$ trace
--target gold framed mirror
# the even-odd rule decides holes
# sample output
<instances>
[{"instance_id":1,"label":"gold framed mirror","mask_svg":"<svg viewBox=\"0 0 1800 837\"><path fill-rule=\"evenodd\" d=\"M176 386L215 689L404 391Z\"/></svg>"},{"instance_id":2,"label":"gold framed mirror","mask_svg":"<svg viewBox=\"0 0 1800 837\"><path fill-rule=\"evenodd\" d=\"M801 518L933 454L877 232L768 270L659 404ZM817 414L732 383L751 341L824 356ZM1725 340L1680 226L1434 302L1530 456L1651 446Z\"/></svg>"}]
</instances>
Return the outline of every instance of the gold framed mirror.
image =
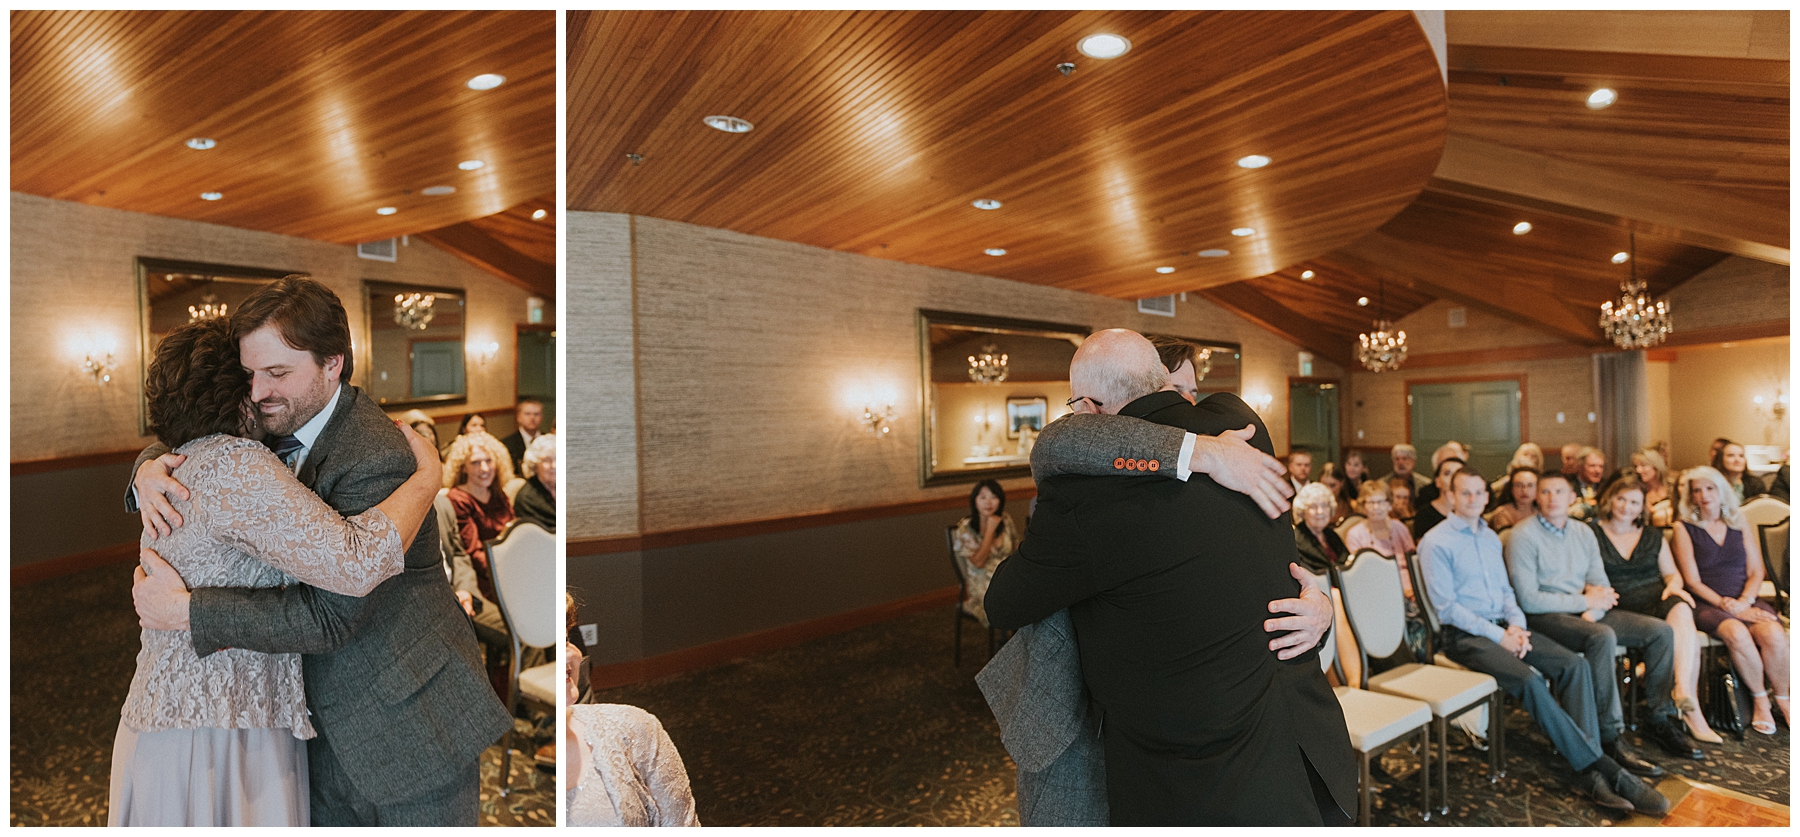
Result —
<instances>
[{"instance_id":1,"label":"gold framed mirror","mask_svg":"<svg viewBox=\"0 0 1800 837\"><path fill-rule=\"evenodd\" d=\"M383 408L462 401L467 399L466 351L465 347L466 297L464 290L364 280L364 299L370 348L368 369L363 373L364 389Z\"/></svg>"}]
</instances>

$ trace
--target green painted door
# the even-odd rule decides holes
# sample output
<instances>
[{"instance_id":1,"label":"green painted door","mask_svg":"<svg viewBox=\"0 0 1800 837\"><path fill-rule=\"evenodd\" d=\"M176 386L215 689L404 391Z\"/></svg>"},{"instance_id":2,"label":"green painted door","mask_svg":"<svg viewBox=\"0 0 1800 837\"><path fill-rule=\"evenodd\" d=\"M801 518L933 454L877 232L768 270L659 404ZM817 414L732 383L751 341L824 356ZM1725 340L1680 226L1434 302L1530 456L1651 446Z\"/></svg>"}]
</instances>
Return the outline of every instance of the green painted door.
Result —
<instances>
[{"instance_id":1,"label":"green painted door","mask_svg":"<svg viewBox=\"0 0 1800 837\"><path fill-rule=\"evenodd\" d=\"M1322 471L1325 462L1339 462L1339 448L1338 387L1332 383L1296 383L1290 383L1289 401L1290 409L1289 429L1290 449L1305 449L1313 454L1314 463L1312 473L1315 480Z\"/></svg>"},{"instance_id":2,"label":"green painted door","mask_svg":"<svg viewBox=\"0 0 1800 837\"><path fill-rule=\"evenodd\" d=\"M1432 452L1447 441L1456 440L1471 448L1471 460L1490 480L1502 474L1521 441L1520 390L1516 380L1414 385L1410 388L1411 410L1411 439L1419 454L1421 473L1428 471Z\"/></svg>"}]
</instances>

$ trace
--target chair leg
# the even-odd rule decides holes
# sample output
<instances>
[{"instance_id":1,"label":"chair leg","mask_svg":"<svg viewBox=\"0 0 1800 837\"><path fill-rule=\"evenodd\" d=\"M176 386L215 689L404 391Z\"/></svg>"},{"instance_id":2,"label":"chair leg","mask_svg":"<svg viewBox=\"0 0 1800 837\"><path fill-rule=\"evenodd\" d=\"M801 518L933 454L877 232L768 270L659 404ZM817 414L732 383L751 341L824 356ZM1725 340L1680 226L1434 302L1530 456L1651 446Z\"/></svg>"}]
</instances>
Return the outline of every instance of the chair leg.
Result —
<instances>
[{"instance_id":1,"label":"chair leg","mask_svg":"<svg viewBox=\"0 0 1800 837\"><path fill-rule=\"evenodd\" d=\"M1360 772L1359 787L1359 817L1358 824L1362 827L1369 827L1371 823L1371 753L1362 751L1359 755L1359 768Z\"/></svg>"},{"instance_id":2,"label":"chair leg","mask_svg":"<svg viewBox=\"0 0 1800 837\"><path fill-rule=\"evenodd\" d=\"M1447 766L1448 758L1447 749L1449 720L1444 716L1436 716L1434 720L1436 734L1438 738L1439 808L1439 814L1448 815L1449 811L1447 803L1448 794L1447 779Z\"/></svg>"},{"instance_id":3,"label":"chair leg","mask_svg":"<svg viewBox=\"0 0 1800 837\"><path fill-rule=\"evenodd\" d=\"M960 667L961 635L961 629L963 618L960 608L960 601L953 606L954 630L953 632L954 638L953 642L954 650L953 658L955 667Z\"/></svg>"},{"instance_id":4,"label":"chair leg","mask_svg":"<svg viewBox=\"0 0 1800 837\"><path fill-rule=\"evenodd\" d=\"M1497 687L1490 697L1491 702L1490 709L1489 743L1491 771L1490 782L1497 783L1505 774L1505 726L1504 721L1505 693Z\"/></svg>"},{"instance_id":5,"label":"chair leg","mask_svg":"<svg viewBox=\"0 0 1800 837\"><path fill-rule=\"evenodd\" d=\"M1420 745L1421 802L1422 820L1429 822L1432 816L1430 785L1431 763L1431 723L1420 728L1421 747ZM1444 720L1438 719L1439 731L1441 737ZM1442 813L1449 812L1446 806Z\"/></svg>"}]
</instances>

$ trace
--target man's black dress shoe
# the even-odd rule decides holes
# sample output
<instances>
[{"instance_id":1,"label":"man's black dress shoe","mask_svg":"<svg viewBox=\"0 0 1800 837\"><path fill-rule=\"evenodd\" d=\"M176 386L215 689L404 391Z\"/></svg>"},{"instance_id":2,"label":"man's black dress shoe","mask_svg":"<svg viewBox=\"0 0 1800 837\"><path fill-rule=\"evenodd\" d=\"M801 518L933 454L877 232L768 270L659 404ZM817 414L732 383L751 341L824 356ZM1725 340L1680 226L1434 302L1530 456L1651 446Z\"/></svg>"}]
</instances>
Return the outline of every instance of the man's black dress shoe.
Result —
<instances>
[{"instance_id":1,"label":"man's black dress shoe","mask_svg":"<svg viewBox=\"0 0 1800 837\"><path fill-rule=\"evenodd\" d=\"M1598 806L1621 811L1634 811L1635 807L1631 802L1620 796L1613 790L1612 785L1599 770L1590 768L1582 773L1577 782L1577 789L1589 795Z\"/></svg>"},{"instance_id":2,"label":"man's black dress shoe","mask_svg":"<svg viewBox=\"0 0 1800 837\"><path fill-rule=\"evenodd\" d=\"M1681 727L1677 726L1678 722L1671 718L1653 720L1646 725L1645 735L1672 756L1700 760L1705 758L1705 752L1693 743Z\"/></svg>"},{"instance_id":3,"label":"man's black dress shoe","mask_svg":"<svg viewBox=\"0 0 1800 837\"><path fill-rule=\"evenodd\" d=\"M1603 752L1630 773L1651 778L1663 776L1665 771L1657 765L1643 759L1621 739L1603 745Z\"/></svg>"}]
</instances>

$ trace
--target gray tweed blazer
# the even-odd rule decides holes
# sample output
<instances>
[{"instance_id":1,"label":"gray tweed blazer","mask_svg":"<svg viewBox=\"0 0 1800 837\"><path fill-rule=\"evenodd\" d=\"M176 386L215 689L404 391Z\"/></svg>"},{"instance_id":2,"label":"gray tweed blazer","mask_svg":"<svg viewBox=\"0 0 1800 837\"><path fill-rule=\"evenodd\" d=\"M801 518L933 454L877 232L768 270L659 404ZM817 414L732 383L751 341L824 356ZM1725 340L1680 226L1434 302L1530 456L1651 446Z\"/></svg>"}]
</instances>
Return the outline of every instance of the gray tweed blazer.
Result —
<instances>
[{"instance_id":1,"label":"gray tweed blazer","mask_svg":"<svg viewBox=\"0 0 1800 837\"><path fill-rule=\"evenodd\" d=\"M190 619L194 649L202 657L226 647L303 655L307 700L317 726L355 787L371 802L383 806L433 791L477 768L477 756L509 728L511 720L486 677L473 632L445 576L435 516L428 514L406 555L406 569L362 598L338 595L304 585L268 589L201 588L191 591ZM297 476L342 515L360 514L385 499L416 470L416 463L401 433L371 399L356 388L343 383L336 408ZM139 464L168 450L158 443L140 455Z\"/></svg>"},{"instance_id":2,"label":"gray tweed blazer","mask_svg":"<svg viewBox=\"0 0 1800 837\"><path fill-rule=\"evenodd\" d=\"M1109 824L1104 757L1098 722L1091 711L1069 613L1066 609L1017 631L975 677L1001 728L1001 739L1017 766L1017 806L1021 826L1105 826Z\"/></svg>"}]
</instances>

